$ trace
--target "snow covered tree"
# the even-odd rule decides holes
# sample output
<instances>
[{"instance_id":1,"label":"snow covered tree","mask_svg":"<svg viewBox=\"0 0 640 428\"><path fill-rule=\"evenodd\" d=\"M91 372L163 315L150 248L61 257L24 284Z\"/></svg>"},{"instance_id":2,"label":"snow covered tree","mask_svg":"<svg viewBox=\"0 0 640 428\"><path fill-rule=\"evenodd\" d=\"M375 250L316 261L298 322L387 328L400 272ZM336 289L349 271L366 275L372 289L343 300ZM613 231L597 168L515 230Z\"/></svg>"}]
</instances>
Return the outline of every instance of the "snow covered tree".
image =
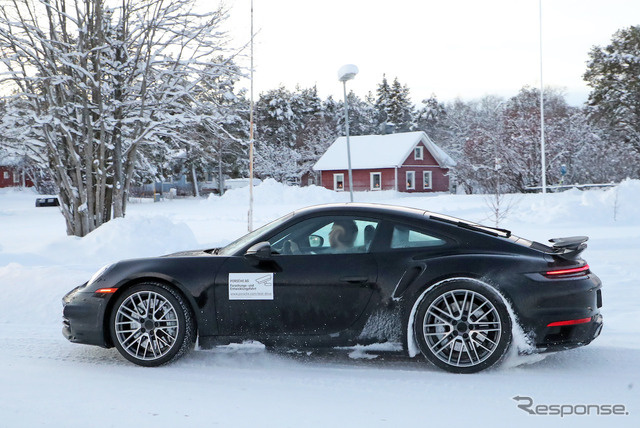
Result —
<instances>
[{"instance_id":1,"label":"snow covered tree","mask_svg":"<svg viewBox=\"0 0 640 428\"><path fill-rule=\"evenodd\" d=\"M306 174L313 175L315 174L312 168L319 158L323 155L334 140L339 136L337 118L345 116L336 115L339 111L343 111L330 97L313 115L309 115L305 120L304 128L298 137L297 150L299 155L298 164L299 168L298 175L303 178Z\"/></svg>"},{"instance_id":2,"label":"snow covered tree","mask_svg":"<svg viewBox=\"0 0 640 428\"><path fill-rule=\"evenodd\" d=\"M256 173L263 177L272 177L279 181L296 182L310 169L315 150L309 146L320 138L313 133L317 132L322 135L331 134L332 130L326 126L336 128L330 117L325 117L323 101L319 98L315 87L305 89L298 87L292 92L283 87L263 93L256 104ZM305 150L305 154L300 153Z\"/></svg>"},{"instance_id":3,"label":"snow covered tree","mask_svg":"<svg viewBox=\"0 0 640 428\"><path fill-rule=\"evenodd\" d=\"M410 97L410 91L407 85L402 85L396 76L390 90L390 96L388 110L388 121L394 124L397 132L406 132L411 130L413 120L414 110Z\"/></svg>"},{"instance_id":4,"label":"snow covered tree","mask_svg":"<svg viewBox=\"0 0 640 428\"><path fill-rule=\"evenodd\" d=\"M59 196L68 234L84 236L111 218L124 216L129 188L136 175L154 163L149 157L158 152L155 147L166 145L197 114L187 106L192 105L192 91L204 77L213 78L230 72L226 62L211 66L212 60L224 52L225 39L219 28L226 12L220 7L210 12L195 11L194 0L144 0L111 4L104 0L17 0L0 6L0 65L3 69L2 83L11 94L7 99L7 111L2 120L15 144L23 144L31 157L49 169L59 189Z\"/></svg>"},{"instance_id":5,"label":"snow covered tree","mask_svg":"<svg viewBox=\"0 0 640 428\"><path fill-rule=\"evenodd\" d=\"M369 100L360 98L351 90L347 96L349 121L350 135L366 135L377 134L380 130L376 119L377 113L375 107ZM334 119L336 123L338 136L342 136L346 135L345 130L344 101L336 102L334 108L331 108L329 103L327 103L326 114L331 115Z\"/></svg>"},{"instance_id":6,"label":"snow covered tree","mask_svg":"<svg viewBox=\"0 0 640 428\"><path fill-rule=\"evenodd\" d=\"M194 94L194 108L197 113L196 122L187 134L187 141L196 146L197 155L192 162L196 163L200 174L203 174L210 164L215 164L219 195L224 193L224 180L226 176L234 178L245 176L248 169L249 109L249 104L244 92L236 94L234 87L242 71L228 59L218 58L218 62L225 62L232 72L216 76L212 78L204 78L197 87ZM193 181L197 180L194 176Z\"/></svg>"},{"instance_id":7,"label":"snow covered tree","mask_svg":"<svg viewBox=\"0 0 640 428\"><path fill-rule=\"evenodd\" d=\"M301 112L295 109L301 105L294 101L294 94L283 86L261 94L255 105L255 120L256 124L255 133L255 171L258 176L264 178L271 177L279 181L284 181L298 175L297 164L299 156L295 148L298 133L302 127Z\"/></svg>"},{"instance_id":8,"label":"snow covered tree","mask_svg":"<svg viewBox=\"0 0 640 428\"><path fill-rule=\"evenodd\" d=\"M499 195L505 192L524 192L528 187L540 185L540 121L539 90L524 87L518 95L506 101L500 98L488 96L476 101L466 103L459 100L446 106L446 114L436 129L439 143L459 163L452 173L467 192ZM563 179L572 182L591 182L590 177L611 175L612 167L606 168L607 162L625 162L615 154L614 144L607 150L603 147L602 134L598 129L585 123L585 117L580 109L568 106L562 94L558 90L546 89L545 94L545 130L547 165L547 179L549 184L560 184ZM562 164L567 171L566 178L562 174Z\"/></svg>"},{"instance_id":9,"label":"snow covered tree","mask_svg":"<svg viewBox=\"0 0 640 428\"><path fill-rule=\"evenodd\" d=\"M402 85L396 77L390 86L385 74L383 79L376 89L375 109L377 110L377 121L379 125L386 124L393 125L398 132L405 132L411 129L413 117L413 107L410 100L410 93L409 89L406 85Z\"/></svg>"},{"instance_id":10,"label":"snow covered tree","mask_svg":"<svg viewBox=\"0 0 640 428\"><path fill-rule=\"evenodd\" d=\"M561 176L562 184L589 183L603 183L618 182L630 177L640 177L640 153L630 151L628 145L619 138L610 138L610 130L588 120L588 116L583 109L575 108L570 108L569 115L562 123L563 139L562 150L558 152L552 161L551 170L560 168L565 171L565 175Z\"/></svg>"},{"instance_id":11,"label":"snow covered tree","mask_svg":"<svg viewBox=\"0 0 640 428\"><path fill-rule=\"evenodd\" d=\"M592 121L604 125L610 129L610 138L616 138L621 140L638 153L640 153L640 26L632 26L615 32L611 44L605 47L594 46L589 54L590 58L584 78L592 89L588 102L589 108L588 113Z\"/></svg>"},{"instance_id":12,"label":"snow covered tree","mask_svg":"<svg viewBox=\"0 0 640 428\"><path fill-rule=\"evenodd\" d=\"M385 74L383 74L383 78L381 82L376 89L375 108L377 112L376 122L380 124L391 121L389 114L391 107L391 88L388 82Z\"/></svg>"},{"instance_id":13,"label":"snow covered tree","mask_svg":"<svg viewBox=\"0 0 640 428\"><path fill-rule=\"evenodd\" d=\"M509 173L509 181L514 187L514 191L523 192L530 186L541 186L540 104L540 91L536 88L523 87L517 96L513 97L507 102L504 114L506 137L504 144L509 153L505 158L505 167ZM560 166L558 162L565 147L566 133L566 121L570 114L570 109L563 96L559 91L551 89L545 89L545 128L546 174L548 183L560 183Z\"/></svg>"},{"instance_id":14,"label":"snow covered tree","mask_svg":"<svg viewBox=\"0 0 640 428\"><path fill-rule=\"evenodd\" d=\"M290 148L295 146L297 132L301 129L302 125L301 112L294 109L297 105L293 103L294 94L283 86L274 90L270 90L261 94L255 106L256 126L256 139L262 144L268 144L276 146L281 146Z\"/></svg>"},{"instance_id":15,"label":"snow covered tree","mask_svg":"<svg viewBox=\"0 0 640 428\"><path fill-rule=\"evenodd\" d=\"M435 94L432 94L429 98L422 101L422 106L418 108L415 114L412 129L425 131L434 141L440 141L445 137L441 134L444 130L444 122L446 118L447 111L444 104L439 102Z\"/></svg>"},{"instance_id":16,"label":"snow covered tree","mask_svg":"<svg viewBox=\"0 0 640 428\"><path fill-rule=\"evenodd\" d=\"M502 118L504 107L504 99L488 96L480 100L467 103L458 100L447 107L447 114L443 122L444 130L440 133L443 139L439 142L446 151L456 160L457 164L452 172L455 176L456 181L469 193L502 193L508 190L508 183L503 166L505 157L510 156L505 151L504 141L505 137L504 124Z\"/></svg>"},{"instance_id":17,"label":"snow covered tree","mask_svg":"<svg viewBox=\"0 0 640 428\"><path fill-rule=\"evenodd\" d=\"M298 151L294 148L286 146L277 146L262 142L256 144L255 151L255 172L259 177L268 178L272 178L279 182L285 183L300 177L299 161L301 157Z\"/></svg>"}]
</instances>

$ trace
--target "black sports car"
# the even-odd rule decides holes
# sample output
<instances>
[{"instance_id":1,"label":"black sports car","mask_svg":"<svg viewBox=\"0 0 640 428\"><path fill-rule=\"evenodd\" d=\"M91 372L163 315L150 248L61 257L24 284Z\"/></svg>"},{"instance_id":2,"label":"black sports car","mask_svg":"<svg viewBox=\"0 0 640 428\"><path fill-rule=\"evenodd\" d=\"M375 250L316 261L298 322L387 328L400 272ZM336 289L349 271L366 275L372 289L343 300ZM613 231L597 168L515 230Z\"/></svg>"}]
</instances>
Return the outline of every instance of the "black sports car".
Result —
<instances>
[{"instance_id":1,"label":"black sports car","mask_svg":"<svg viewBox=\"0 0 640 428\"><path fill-rule=\"evenodd\" d=\"M336 204L305 208L289 214L254 231L223 248L179 253L161 257L121 261L101 269L87 282L63 297L64 335L73 342L116 348L127 359L142 366L157 366L176 359L193 347L197 336L201 348L253 339L268 345L320 348L384 342L401 342L412 357L421 352L429 361L450 372L473 373L497 363L509 349L517 322L537 352L561 350L588 344L601 333L601 282L579 255L586 247L587 237L552 239L550 246L517 237L509 232L422 210L373 204Z\"/></svg>"}]
</instances>

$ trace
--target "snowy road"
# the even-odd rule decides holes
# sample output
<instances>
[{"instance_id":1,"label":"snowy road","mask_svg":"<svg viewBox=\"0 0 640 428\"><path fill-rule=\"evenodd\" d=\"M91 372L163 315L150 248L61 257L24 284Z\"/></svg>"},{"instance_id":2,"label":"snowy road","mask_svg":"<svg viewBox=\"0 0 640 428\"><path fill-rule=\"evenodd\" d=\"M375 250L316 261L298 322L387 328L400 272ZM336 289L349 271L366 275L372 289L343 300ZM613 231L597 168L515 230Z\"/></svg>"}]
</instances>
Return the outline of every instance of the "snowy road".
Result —
<instances>
[{"instance_id":1,"label":"snowy road","mask_svg":"<svg viewBox=\"0 0 640 428\"><path fill-rule=\"evenodd\" d=\"M640 427L640 288L636 273L640 252L640 182L632 182L620 190L617 221L610 214L611 195L605 191L552 195L542 204L536 195L526 195L504 225L518 234L540 240L562 235L587 234L592 236L585 257L604 283L604 329L601 337L587 347L550 355L542 360L530 356L475 375L451 375L422 362L388 351L367 350L302 353L268 351L256 344L225 347L209 351L196 351L174 364L154 369L137 367L123 360L116 351L71 344L61 336L61 296L89 277L94 270L113 259L163 253L224 243L243 232L245 207L242 194L204 201L187 200L161 204L132 204L127 220L114 222L82 240L65 236L61 215L51 210L34 210L31 195L24 193L0 193L0 380L0 428L29 427L196 427L211 426L234 427L393 427L421 425L474 426L590 426ZM300 189L272 185L257 189L259 216L262 223L299 206L345 196L309 189L298 195ZM410 199L388 194L385 201L417 206L480 221L486 214L482 198L445 195ZM557 406L569 415L532 415L518 406L529 401L542 414ZM595 415L597 410L623 405L623 415ZM589 415L575 415L588 409Z\"/></svg>"},{"instance_id":2,"label":"snowy road","mask_svg":"<svg viewBox=\"0 0 640 428\"><path fill-rule=\"evenodd\" d=\"M593 345L585 348L551 355L539 362L514 368L501 368L471 376L446 374L419 361L395 355L382 355L375 359L350 359L346 352L335 355L303 355L269 352L259 347L249 346L211 351L197 351L173 365L156 369L141 368L127 363L114 351L68 344L55 330L33 325L5 328L0 339L0 401L1 427L67 427L152 426L158 427L197 426L297 427L304 426L411 426L422 420L457 421L456 427L478 419L488 422L495 419L523 426L575 424L579 418L581 426L637 426L637 415L606 416L533 416L518 408L514 396L529 396L538 404L623 404L629 412L639 411L640 350Z\"/></svg>"}]
</instances>

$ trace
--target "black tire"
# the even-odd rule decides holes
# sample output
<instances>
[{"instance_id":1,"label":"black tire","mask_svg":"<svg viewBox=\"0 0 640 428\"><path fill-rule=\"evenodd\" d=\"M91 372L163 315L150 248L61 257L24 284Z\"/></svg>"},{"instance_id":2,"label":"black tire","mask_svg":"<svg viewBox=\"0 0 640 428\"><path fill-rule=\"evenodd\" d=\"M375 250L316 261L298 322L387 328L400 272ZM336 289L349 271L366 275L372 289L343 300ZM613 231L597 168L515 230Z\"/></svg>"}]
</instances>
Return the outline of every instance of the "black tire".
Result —
<instances>
[{"instance_id":1,"label":"black tire","mask_svg":"<svg viewBox=\"0 0 640 428\"><path fill-rule=\"evenodd\" d=\"M423 295L417 305L413 321L414 336L421 352L431 362L442 369L455 373L475 373L492 366L503 358L512 340L511 318L500 296L488 286L471 280L454 280L435 287Z\"/></svg>"},{"instance_id":2,"label":"black tire","mask_svg":"<svg viewBox=\"0 0 640 428\"><path fill-rule=\"evenodd\" d=\"M111 312L109 324L112 341L120 354L130 361L141 366L153 367L165 364L177 359L195 347L196 329L193 316L188 304L180 294L165 284L150 282L136 285L124 291L116 300Z\"/></svg>"}]
</instances>

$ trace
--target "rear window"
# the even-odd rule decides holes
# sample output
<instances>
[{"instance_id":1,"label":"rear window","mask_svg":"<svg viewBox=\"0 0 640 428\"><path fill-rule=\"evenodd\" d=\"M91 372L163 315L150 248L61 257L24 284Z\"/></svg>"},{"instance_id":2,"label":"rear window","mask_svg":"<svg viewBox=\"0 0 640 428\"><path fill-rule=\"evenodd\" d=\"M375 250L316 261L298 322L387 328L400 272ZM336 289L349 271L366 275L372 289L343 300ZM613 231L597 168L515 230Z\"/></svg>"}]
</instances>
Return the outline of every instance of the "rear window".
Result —
<instances>
[{"instance_id":1,"label":"rear window","mask_svg":"<svg viewBox=\"0 0 640 428\"><path fill-rule=\"evenodd\" d=\"M431 235L423 231L421 231L402 225L395 225L393 230L391 244L391 249L408 248L416 248L433 247L445 245L446 241L437 237Z\"/></svg>"}]
</instances>

